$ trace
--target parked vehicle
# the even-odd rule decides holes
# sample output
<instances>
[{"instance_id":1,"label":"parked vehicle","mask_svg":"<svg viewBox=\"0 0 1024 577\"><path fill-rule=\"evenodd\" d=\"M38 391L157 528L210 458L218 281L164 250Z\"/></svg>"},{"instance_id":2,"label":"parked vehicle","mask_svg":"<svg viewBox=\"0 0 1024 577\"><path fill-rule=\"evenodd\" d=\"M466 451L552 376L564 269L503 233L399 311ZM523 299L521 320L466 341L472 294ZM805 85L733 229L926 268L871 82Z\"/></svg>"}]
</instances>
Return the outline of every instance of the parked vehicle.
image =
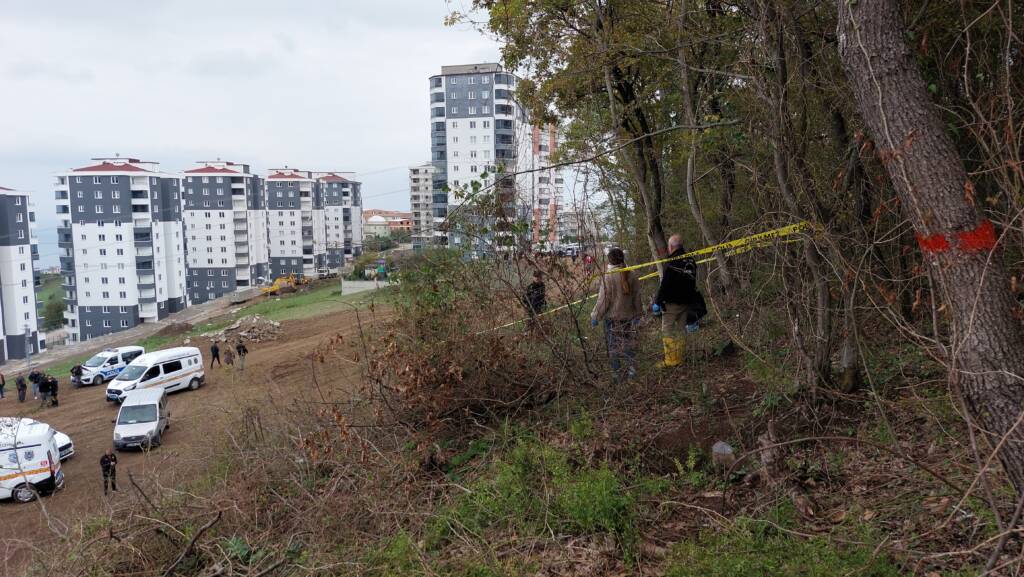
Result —
<instances>
[{"instance_id":1,"label":"parked vehicle","mask_svg":"<svg viewBox=\"0 0 1024 577\"><path fill-rule=\"evenodd\" d=\"M160 388L153 388L144 390L130 391L125 396L117 417L114 422L113 441L114 450L119 450L134 447L147 450L157 447L161 444L164 431L168 428L170 415L167 403L167 390Z\"/></svg>"},{"instance_id":2,"label":"parked vehicle","mask_svg":"<svg viewBox=\"0 0 1024 577\"><path fill-rule=\"evenodd\" d=\"M327 268L318 268L317 271L317 275L319 279L330 279L337 278L339 274L335 270Z\"/></svg>"},{"instance_id":3,"label":"parked vehicle","mask_svg":"<svg viewBox=\"0 0 1024 577\"><path fill-rule=\"evenodd\" d=\"M0 499L12 498L16 501L24 503L32 501L39 495L53 492L62 488L64 484L64 478L60 463L58 443L56 439L57 432L49 425L28 418L0 417Z\"/></svg>"},{"instance_id":4,"label":"parked vehicle","mask_svg":"<svg viewBox=\"0 0 1024 577\"><path fill-rule=\"evenodd\" d=\"M126 346L106 349L98 353L81 365L81 376L72 375L72 384L76 387L84 385L100 385L113 379L128 365L135 359L145 353L145 348L138 346Z\"/></svg>"},{"instance_id":5,"label":"parked vehicle","mask_svg":"<svg viewBox=\"0 0 1024 577\"><path fill-rule=\"evenodd\" d=\"M129 391L154 388L164 389L170 392L187 388L195 390L203 384L205 377L202 354L197 347L177 347L144 354L138 357L130 364L107 386L106 397L108 401L122 402Z\"/></svg>"},{"instance_id":6,"label":"parked vehicle","mask_svg":"<svg viewBox=\"0 0 1024 577\"><path fill-rule=\"evenodd\" d=\"M59 431L55 431L55 439L58 446L59 456L59 460L63 462L75 455L75 451L74 444L69 436Z\"/></svg>"}]
</instances>

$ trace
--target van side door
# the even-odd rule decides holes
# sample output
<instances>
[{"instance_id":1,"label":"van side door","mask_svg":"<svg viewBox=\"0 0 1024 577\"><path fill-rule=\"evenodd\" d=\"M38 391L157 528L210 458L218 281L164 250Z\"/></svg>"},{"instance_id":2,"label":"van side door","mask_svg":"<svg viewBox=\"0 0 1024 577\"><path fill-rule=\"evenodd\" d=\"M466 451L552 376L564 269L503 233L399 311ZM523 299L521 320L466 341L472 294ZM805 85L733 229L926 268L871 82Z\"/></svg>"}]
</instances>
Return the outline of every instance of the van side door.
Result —
<instances>
[{"instance_id":1,"label":"van side door","mask_svg":"<svg viewBox=\"0 0 1024 577\"><path fill-rule=\"evenodd\" d=\"M177 390L186 386L188 382L183 382L182 376L183 368L182 361L179 359L166 362L162 364L163 370L165 377L165 389L169 391Z\"/></svg>"}]
</instances>

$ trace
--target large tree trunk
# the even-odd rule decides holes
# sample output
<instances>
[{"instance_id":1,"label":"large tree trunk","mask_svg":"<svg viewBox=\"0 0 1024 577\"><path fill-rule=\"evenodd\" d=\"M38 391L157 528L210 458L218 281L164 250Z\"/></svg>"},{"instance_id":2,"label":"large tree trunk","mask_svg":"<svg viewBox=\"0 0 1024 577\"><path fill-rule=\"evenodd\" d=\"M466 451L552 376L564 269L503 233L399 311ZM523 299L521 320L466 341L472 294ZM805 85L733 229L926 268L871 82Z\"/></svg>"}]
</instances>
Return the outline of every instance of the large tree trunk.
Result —
<instances>
[{"instance_id":1,"label":"large tree trunk","mask_svg":"<svg viewBox=\"0 0 1024 577\"><path fill-rule=\"evenodd\" d=\"M903 40L905 32L896 0L838 0L840 55L859 110L878 147L884 166L918 235L918 242L932 269L952 325L951 341L948 347L951 380L991 447L1001 446L999 457L1018 493L1024 495L1024 429L1018 421L1024 408L1024 327L1015 315L1018 311L1011 294L1009 280L996 251L996 234L965 193L969 185L965 168L931 104L922 75Z\"/></svg>"},{"instance_id":2,"label":"large tree trunk","mask_svg":"<svg viewBox=\"0 0 1024 577\"><path fill-rule=\"evenodd\" d=\"M697 111L694 96L695 91L689 73L685 43L683 39L687 37L686 21L687 17L687 2L681 2L677 19L680 47L677 51L677 55L680 71L680 78L685 118L692 127L697 125ZM710 246L718 245L719 241L710 228L697 201L695 187L695 160L698 148L699 132L690 136L691 144L686 166L685 186L689 207L705 243ZM718 270L722 287L728 291L732 288L732 276L728 262L721 251L715 251L714 256L719 266Z\"/></svg>"}]
</instances>

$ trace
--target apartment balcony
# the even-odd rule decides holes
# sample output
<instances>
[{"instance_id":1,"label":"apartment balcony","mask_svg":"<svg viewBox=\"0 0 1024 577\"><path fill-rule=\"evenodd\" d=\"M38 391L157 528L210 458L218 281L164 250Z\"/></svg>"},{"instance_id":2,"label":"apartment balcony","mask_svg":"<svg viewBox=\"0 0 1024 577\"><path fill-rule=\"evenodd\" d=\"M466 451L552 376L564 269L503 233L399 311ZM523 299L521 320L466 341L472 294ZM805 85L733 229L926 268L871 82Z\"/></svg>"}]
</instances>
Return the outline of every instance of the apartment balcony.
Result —
<instances>
[{"instance_id":1,"label":"apartment balcony","mask_svg":"<svg viewBox=\"0 0 1024 577\"><path fill-rule=\"evenodd\" d=\"M149 181L148 177L131 177L130 184L130 189L134 191L135 190L142 190L149 191Z\"/></svg>"},{"instance_id":2,"label":"apartment balcony","mask_svg":"<svg viewBox=\"0 0 1024 577\"><path fill-rule=\"evenodd\" d=\"M133 217L133 226L137 228L145 228L148 232L151 228L152 224L152 220L149 218ZM137 234L140 231L136 231Z\"/></svg>"},{"instance_id":3,"label":"apartment balcony","mask_svg":"<svg viewBox=\"0 0 1024 577\"><path fill-rule=\"evenodd\" d=\"M69 249L73 248L73 239L72 235L68 234L58 234L58 247L61 249ZM70 254L66 256L71 256Z\"/></svg>"},{"instance_id":4,"label":"apartment balcony","mask_svg":"<svg viewBox=\"0 0 1024 577\"><path fill-rule=\"evenodd\" d=\"M56 204L56 213L59 214L70 214L70 207L67 205L62 204L58 204L57 206Z\"/></svg>"},{"instance_id":5,"label":"apartment balcony","mask_svg":"<svg viewBox=\"0 0 1024 577\"><path fill-rule=\"evenodd\" d=\"M131 190L131 198L134 200L149 200L149 194L147 190Z\"/></svg>"},{"instance_id":6,"label":"apartment balcony","mask_svg":"<svg viewBox=\"0 0 1024 577\"><path fill-rule=\"evenodd\" d=\"M247 223L243 221L244 222L240 222L236 221L233 227L234 231L239 232L247 232Z\"/></svg>"},{"instance_id":7,"label":"apartment balcony","mask_svg":"<svg viewBox=\"0 0 1024 577\"><path fill-rule=\"evenodd\" d=\"M138 283L140 286L145 285L152 285L155 283L155 279L154 275L150 274L138 275Z\"/></svg>"},{"instance_id":8,"label":"apartment balcony","mask_svg":"<svg viewBox=\"0 0 1024 577\"><path fill-rule=\"evenodd\" d=\"M55 200L65 200L69 199L69 193L66 191L55 191Z\"/></svg>"},{"instance_id":9,"label":"apartment balcony","mask_svg":"<svg viewBox=\"0 0 1024 577\"><path fill-rule=\"evenodd\" d=\"M242 257L236 257L236 262L235 266L237 267L244 266L248 266L250 262L248 256L244 256Z\"/></svg>"},{"instance_id":10,"label":"apartment balcony","mask_svg":"<svg viewBox=\"0 0 1024 577\"><path fill-rule=\"evenodd\" d=\"M244 212L233 212L233 220L236 225L240 222L243 223L247 222L247 214Z\"/></svg>"},{"instance_id":11,"label":"apartment balcony","mask_svg":"<svg viewBox=\"0 0 1024 577\"><path fill-rule=\"evenodd\" d=\"M136 246L136 257L149 257L153 255L153 250L152 246L148 245Z\"/></svg>"}]
</instances>

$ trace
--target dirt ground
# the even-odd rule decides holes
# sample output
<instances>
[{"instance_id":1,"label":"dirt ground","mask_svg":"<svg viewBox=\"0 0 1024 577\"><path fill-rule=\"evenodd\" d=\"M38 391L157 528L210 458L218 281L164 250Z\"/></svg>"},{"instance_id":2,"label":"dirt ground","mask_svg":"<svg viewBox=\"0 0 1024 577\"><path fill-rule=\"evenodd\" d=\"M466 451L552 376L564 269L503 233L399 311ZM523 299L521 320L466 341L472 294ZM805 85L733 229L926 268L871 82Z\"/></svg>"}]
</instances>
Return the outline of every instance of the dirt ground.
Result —
<instances>
[{"instance_id":1,"label":"dirt ground","mask_svg":"<svg viewBox=\"0 0 1024 577\"><path fill-rule=\"evenodd\" d=\"M60 388L60 407L40 410L28 402L20 406L9 396L0 402L0 415L21 414L47 423L70 436L75 444L76 455L63 465L66 481L66 489L30 504L18 504L11 501L0 502L0 551L4 560L0 573L24 560L30 550L96 515L103 515L113 500L126 498L133 493L129 473L146 486L177 487L204 470L218 452L231 450L229 426L237 424L241 409L254 404L271 403L285 404L312 394L309 353L333 336L355 334L358 330L355 312L345 311L301 320L283 321L281 336L275 341L249 344L249 354L244 371L229 367L216 367L206 372L206 385L198 390L172 393L170 397L171 427L164 436L162 446L149 453L126 451L118 453L118 479L120 492L104 497L98 460L112 442L112 420L116 417L117 405L105 401L102 387ZM354 366L328 365L318 368L319 377L337 376L330 381L344 383L358 377ZM194 337L189 345L200 347L209 368L209 340ZM363 310L361 318L365 324L372 314ZM323 375L324 371L342 372L347 374Z\"/></svg>"}]
</instances>

